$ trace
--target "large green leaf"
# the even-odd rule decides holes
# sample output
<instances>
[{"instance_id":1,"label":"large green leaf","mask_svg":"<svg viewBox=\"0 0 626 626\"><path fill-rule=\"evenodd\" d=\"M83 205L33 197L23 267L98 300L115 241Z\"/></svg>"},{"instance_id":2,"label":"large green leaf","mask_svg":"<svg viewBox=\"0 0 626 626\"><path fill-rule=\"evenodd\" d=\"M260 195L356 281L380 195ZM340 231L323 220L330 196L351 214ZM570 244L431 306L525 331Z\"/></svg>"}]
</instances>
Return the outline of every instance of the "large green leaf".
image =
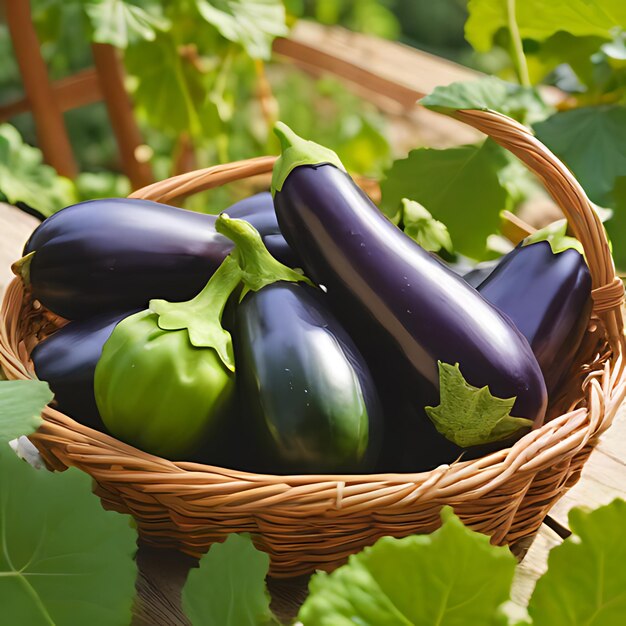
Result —
<instances>
[{"instance_id":1,"label":"large green leaf","mask_svg":"<svg viewBox=\"0 0 626 626\"><path fill-rule=\"evenodd\" d=\"M93 29L93 40L100 43L108 43L120 48L126 48L130 42L145 40L153 42L156 37L156 31L168 30L170 23L162 14L160 4L153 1L144 2L145 8L126 0L82 0Z\"/></svg>"},{"instance_id":2,"label":"large green leaf","mask_svg":"<svg viewBox=\"0 0 626 626\"><path fill-rule=\"evenodd\" d=\"M626 542L623 537L626 526L626 501L617 500L610 504L590 512L580 509L573 509L569 515L569 525L575 536L551 550L548 560L548 571L538 581L528 607L534 626L618 626L622 626L626 613Z\"/></svg>"},{"instance_id":3,"label":"large green leaf","mask_svg":"<svg viewBox=\"0 0 626 626\"><path fill-rule=\"evenodd\" d=\"M136 573L133 557L136 545L136 533L125 516L103 510L99 502L91 493L91 480L87 475L73 468L60 475L34 469L16 457L6 444L0 444L0 536L2 540L0 551L0 603L2 624L37 626L56 624L60 626L126 626L130 623Z\"/></svg>"},{"instance_id":4,"label":"large green leaf","mask_svg":"<svg viewBox=\"0 0 626 626\"><path fill-rule=\"evenodd\" d=\"M508 161L502 149L489 139L481 144L443 150L424 148L411 151L406 159L396 161L386 173L386 177L381 184L382 196L382 209L389 217L395 217L400 207L401 199L405 197L419 202L438 220L446 224L456 250L462 254L480 260L486 252L486 239L498 229L500 211L507 208L508 193L499 180L499 171L507 165Z\"/></svg>"},{"instance_id":5,"label":"large green leaf","mask_svg":"<svg viewBox=\"0 0 626 626\"><path fill-rule=\"evenodd\" d=\"M515 568L515 559L507 549L490 545L488 537L467 529L449 508L442 512L443 526L431 535L398 539L383 537L374 545L351 557L347 564L330 574L319 572L312 577L309 588L311 592L298 615L304 626L395 626L463 626L502 623L499 608L508 598Z\"/></svg>"},{"instance_id":6,"label":"large green leaf","mask_svg":"<svg viewBox=\"0 0 626 626\"><path fill-rule=\"evenodd\" d=\"M531 123L545 118L550 113L551 109L543 100L540 94L534 89L506 82L494 76L490 76L476 81L458 82L443 86L436 87L434 91L419 102L424 106L442 112L449 112L461 109L476 109L481 110L490 109L504 113L524 123Z\"/></svg>"},{"instance_id":7,"label":"large green leaf","mask_svg":"<svg viewBox=\"0 0 626 626\"><path fill-rule=\"evenodd\" d=\"M44 408L52 399L53 395L46 382L31 380L20 380L18 381L0 381L0 445L5 443L22 435L27 435L35 431L41 422L41 414Z\"/></svg>"},{"instance_id":8,"label":"large green leaf","mask_svg":"<svg viewBox=\"0 0 626 626\"><path fill-rule=\"evenodd\" d=\"M512 4L515 8L515 16L521 37L543 41L558 31L563 31L580 36L599 36L612 39L611 30L626 23L626 3L621 0L549 0L518 0L512 3L508 0L470 0L468 4L469 14L465 29L466 38L477 51L487 51L491 48L494 35L502 28L508 27L509 22L508 7Z\"/></svg>"},{"instance_id":9,"label":"large green leaf","mask_svg":"<svg viewBox=\"0 0 626 626\"><path fill-rule=\"evenodd\" d=\"M211 120L202 114L207 98L207 91L203 76L193 64L182 58L174 41L166 34L158 34L154 42L140 42L129 47L125 55L125 62L128 72L137 78L138 83L133 95L135 105L151 124L160 130L175 136L182 132L189 133L195 137L214 135L214 128L210 127Z\"/></svg>"},{"instance_id":10,"label":"large green leaf","mask_svg":"<svg viewBox=\"0 0 626 626\"><path fill-rule=\"evenodd\" d=\"M614 208L612 216L609 220L604 223L612 244L612 250L613 256L617 269L622 272L626 272L626 175L616 179L614 191Z\"/></svg>"},{"instance_id":11,"label":"large green leaf","mask_svg":"<svg viewBox=\"0 0 626 626\"><path fill-rule=\"evenodd\" d=\"M42 154L38 149L24 143L18 131L13 126L3 123L0 127L0 197L4 196L11 204L21 202L37 210L44 215L48 215L74 202L76 197L73 183L68 179L58 176L55 170L42 162Z\"/></svg>"},{"instance_id":12,"label":"large green leaf","mask_svg":"<svg viewBox=\"0 0 626 626\"><path fill-rule=\"evenodd\" d=\"M255 549L248 535L230 535L224 543L213 545L200 561L199 568L191 570L182 593L183 607L193 626L258 626L275 623L269 607L269 595L266 588L265 579L269 564L268 555Z\"/></svg>"},{"instance_id":13,"label":"large green leaf","mask_svg":"<svg viewBox=\"0 0 626 626\"><path fill-rule=\"evenodd\" d=\"M210 23L216 27L223 37L233 42L241 44L251 58L269 59L271 55L271 45L274 38L287 34L284 4L279 0L195 0L196 4L201 15Z\"/></svg>"},{"instance_id":14,"label":"large green leaf","mask_svg":"<svg viewBox=\"0 0 626 626\"><path fill-rule=\"evenodd\" d=\"M614 185L617 177L626 175L626 107L614 105L589 107L558 113L533 126L538 138L566 163L583 186L592 201L603 206L611 205Z\"/></svg>"}]
</instances>

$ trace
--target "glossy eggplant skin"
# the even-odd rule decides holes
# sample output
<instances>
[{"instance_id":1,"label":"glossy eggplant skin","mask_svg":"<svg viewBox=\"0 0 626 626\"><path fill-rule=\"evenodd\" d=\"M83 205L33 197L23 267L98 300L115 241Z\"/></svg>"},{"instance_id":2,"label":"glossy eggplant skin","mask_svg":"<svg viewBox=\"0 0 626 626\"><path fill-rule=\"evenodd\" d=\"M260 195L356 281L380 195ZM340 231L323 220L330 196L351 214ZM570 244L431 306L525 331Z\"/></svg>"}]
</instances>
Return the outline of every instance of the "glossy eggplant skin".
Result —
<instances>
[{"instance_id":1,"label":"glossy eggplant skin","mask_svg":"<svg viewBox=\"0 0 626 626\"><path fill-rule=\"evenodd\" d=\"M590 272L582 255L573 248L554 254L547 240L528 245L520 245L506 255L489 277L478 286L480 294L510 318L527 339L531 346L544 375L549 393L554 390L571 364L589 323L592 305Z\"/></svg>"},{"instance_id":2,"label":"glossy eggplant skin","mask_svg":"<svg viewBox=\"0 0 626 626\"><path fill-rule=\"evenodd\" d=\"M376 390L366 364L349 336L326 307L324 294L308 285L278 282L246 295L237 308L234 342L239 392L244 420L241 427L251 435L252 458L256 457L256 471L276 473L349 473L369 471L374 466L381 446L382 432L381 412Z\"/></svg>"},{"instance_id":3,"label":"glossy eggplant skin","mask_svg":"<svg viewBox=\"0 0 626 626\"><path fill-rule=\"evenodd\" d=\"M48 382L55 395L55 401L59 410L81 423L101 431L105 430L97 409L94 394L94 373L104 345L119 322L136 311L105 313L91 318L71 322L38 344L31 354L37 377Z\"/></svg>"},{"instance_id":4,"label":"glossy eggplant skin","mask_svg":"<svg viewBox=\"0 0 626 626\"><path fill-rule=\"evenodd\" d=\"M326 287L331 308L351 333L360 348L377 335L394 344L402 355L402 362L387 362L386 367L400 378L405 374L426 382L422 405L439 402L437 361L453 364L458 363L467 382L477 387L488 386L493 395L503 398L517 397L511 415L528 418L541 425L545 412L547 396L541 371L525 337L476 291L387 220L345 172L329 164L297 166L290 172L274 199L279 225L287 241L299 253L307 276Z\"/></svg>"},{"instance_id":5,"label":"glossy eggplant skin","mask_svg":"<svg viewBox=\"0 0 626 626\"><path fill-rule=\"evenodd\" d=\"M68 319L80 319L106 311L145 307L153 297L179 302L189 299L199 292L232 248L232 242L215 231L216 216L197 213L145 200L115 198L83 202L66 208L50 217L37 228L26 244L24 254L35 253L30 264L30 281L34 296L53 312ZM233 206L237 213L268 228L269 245L284 255L285 249L277 229L271 198L268 193L261 198L254 196Z\"/></svg>"}]
</instances>

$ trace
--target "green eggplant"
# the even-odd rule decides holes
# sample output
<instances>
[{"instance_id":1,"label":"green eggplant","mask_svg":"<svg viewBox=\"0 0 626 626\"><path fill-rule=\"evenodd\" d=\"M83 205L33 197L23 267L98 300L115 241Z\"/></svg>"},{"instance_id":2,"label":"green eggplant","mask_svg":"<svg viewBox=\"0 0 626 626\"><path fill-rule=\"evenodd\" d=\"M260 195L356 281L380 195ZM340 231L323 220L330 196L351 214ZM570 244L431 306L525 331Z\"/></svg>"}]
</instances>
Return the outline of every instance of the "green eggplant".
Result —
<instances>
[{"instance_id":1,"label":"green eggplant","mask_svg":"<svg viewBox=\"0 0 626 626\"><path fill-rule=\"evenodd\" d=\"M240 442L246 453L246 461L258 471L276 473L352 473L372 470L382 441L382 425L380 403L366 363L348 334L326 307L324 294L300 274L276 261L264 247L261 237L248 223L222 214L216 222L216 230L235 242L234 255L240 265L244 287L235 315L234 345L237 368L238 397L241 403Z\"/></svg>"},{"instance_id":2,"label":"green eggplant","mask_svg":"<svg viewBox=\"0 0 626 626\"><path fill-rule=\"evenodd\" d=\"M241 271L233 258L228 256L201 293L189 302L171 303L162 300L151 300L148 309L130 316L118 324L105 344L95 370L94 387L97 406L105 426L116 437L147 452L172 459L188 458L220 430L232 411L235 387L233 350L231 336L221 325L222 312L230 294L239 287Z\"/></svg>"}]
</instances>

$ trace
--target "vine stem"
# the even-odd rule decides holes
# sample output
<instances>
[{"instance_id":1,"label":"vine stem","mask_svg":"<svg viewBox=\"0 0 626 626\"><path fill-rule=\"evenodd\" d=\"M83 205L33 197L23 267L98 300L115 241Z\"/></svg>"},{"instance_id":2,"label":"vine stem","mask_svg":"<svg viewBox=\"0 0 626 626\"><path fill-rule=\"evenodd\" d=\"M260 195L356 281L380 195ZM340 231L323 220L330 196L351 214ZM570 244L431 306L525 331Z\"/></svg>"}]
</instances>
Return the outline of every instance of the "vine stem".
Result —
<instances>
[{"instance_id":1,"label":"vine stem","mask_svg":"<svg viewBox=\"0 0 626 626\"><path fill-rule=\"evenodd\" d=\"M526 87L530 87L531 85L526 58L524 54L522 42L516 18L516 0L507 0L507 13L508 27L511 35L514 58L520 84Z\"/></svg>"}]
</instances>

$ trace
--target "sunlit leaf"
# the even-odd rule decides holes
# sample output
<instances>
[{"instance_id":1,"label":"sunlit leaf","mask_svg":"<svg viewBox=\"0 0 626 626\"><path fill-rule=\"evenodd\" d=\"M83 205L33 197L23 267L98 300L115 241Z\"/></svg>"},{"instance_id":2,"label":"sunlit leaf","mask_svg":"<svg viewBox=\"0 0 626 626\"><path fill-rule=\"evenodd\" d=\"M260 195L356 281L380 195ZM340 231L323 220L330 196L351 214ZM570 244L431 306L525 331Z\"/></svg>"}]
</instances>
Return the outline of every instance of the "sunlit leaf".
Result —
<instances>
[{"instance_id":1,"label":"sunlit leaf","mask_svg":"<svg viewBox=\"0 0 626 626\"><path fill-rule=\"evenodd\" d=\"M35 431L41 422L41 414L44 408L52 399L53 395L46 382L31 380L5 381L0 379L0 445L22 435L27 435Z\"/></svg>"},{"instance_id":2,"label":"sunlit leaf","mask_svg":"<svg viewBox=\"0 0 626 626\"><path fill-rule=\"evenodd\" d=\"M300 611L299 618L305 626L432 626L457 626L502 624L501 605L508 599L515 567L515 559L507 548L491 546L488 537L470 530L447 508L442 512L443 526L432 534L412 536L401 539L383 537L374 545L351 557L347 564L329 574L318 572L310 580L310 594Z\"/></svg>"},{"instance_id":3,"label":"sunlit leaf","mask_svg":"<svg viewBox=\"0 0 626 626\"><path fill-rule=\"evenodd\" d=\"M59 475L43 470L35 470L15 455L6 444L0 444L0 535L2 542L0 553L0 602L3 624L37 626L56 624L64 626L126 626L130 623L135 581L137 570L133 557L136 547L136 532L131 528L128 518L113 512L106 512L91 492L91 478L74 467Z\"/></svg>"},{"instance_id":4,"label":"sunlit leaf","mask_svg":"<svg viewBox=\"0 0 626 626\"><path fill-rule=\"evenodd\" d=\"M182 595L185 612L194 626L262 626L266 624L275 624L269 606L269 595L266 588L265 579L269 564L269 558L266 554L255 549L249 536L232 534L223 544L214 544L200 562L199 568L191 570Z\"/></svg>"},{"instance_id":5,"label":"sunlit leaf","mask_svg":"<svg viewBox=\"0 0 626 626\"><path fill-rule=\"evenodd\" d=\"M41 151L24 143L18 131L13 126L3 123L0 127L0 197L4 196L8 202L14 204L21 202L35 209L44 215L48 215L74 202L76 198L74 185L70 180L59 176L53 168L47 165L43 164Z\"/></svg>"},{"instance_id":6,"label":"sunlit leaf","mask_svg":"<svg viewBox=\"0 0 626 626\"><path fill-rule=\"evenodd\" d=\"M287 34L284 4L279 0L194 0L201 15L218 29L222 36L231 41L241 44L252 58L269 59L271 55L271 45L274 38Z\"/></svg>"}]
</instances>

